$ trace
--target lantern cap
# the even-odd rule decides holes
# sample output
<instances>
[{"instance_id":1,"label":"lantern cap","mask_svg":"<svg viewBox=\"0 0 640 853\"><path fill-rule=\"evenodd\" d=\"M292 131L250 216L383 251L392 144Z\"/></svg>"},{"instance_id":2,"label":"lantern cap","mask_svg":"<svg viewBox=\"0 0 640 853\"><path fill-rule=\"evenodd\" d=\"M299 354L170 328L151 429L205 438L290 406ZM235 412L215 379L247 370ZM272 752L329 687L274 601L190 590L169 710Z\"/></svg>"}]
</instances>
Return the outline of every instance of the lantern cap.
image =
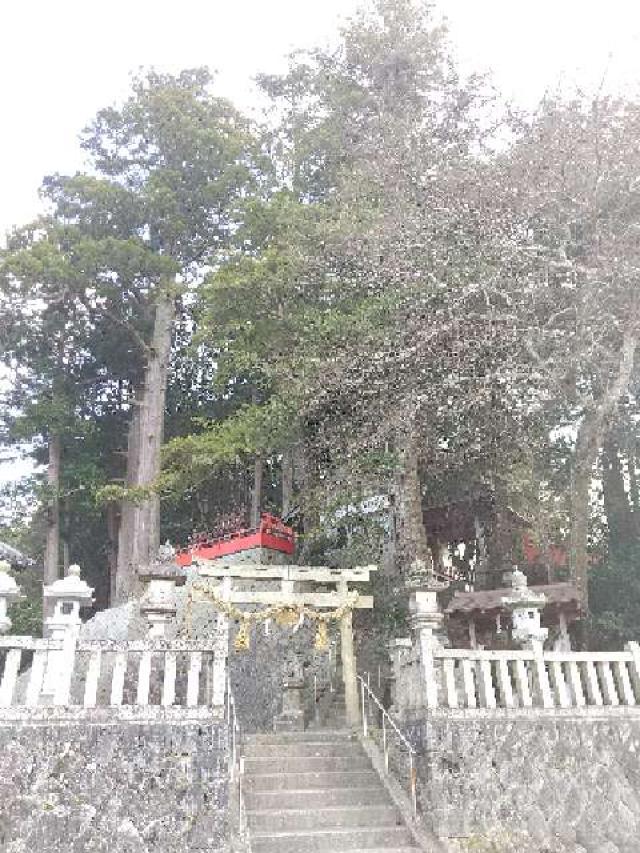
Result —
<instances>
[{"instance_id":1,"label":"lantern cap","mask_svg":"<svg viewBox=\"0 0 640 853\"><path fill-rule=\"evenodd\" d=\"M12 575L10 573L10 564L6 561L0 559L0 596L7 598L14 599L20 597L20 589Z\"/></svg>"},{"instance_id":2,"label":"lantern cap","mask_svg":"<svg viewBox=\"0 0 640 853\"><path fill-rule=\"evenodd\" d=\"M76 564L70 565L66 576L49 585L44 587L44 597L51 600L60 599L75 600L79 602L84 602L88 604L93 602L93 589L85 581L81 579L81 571L80 566Z\"/></svg>"}]
</instances>

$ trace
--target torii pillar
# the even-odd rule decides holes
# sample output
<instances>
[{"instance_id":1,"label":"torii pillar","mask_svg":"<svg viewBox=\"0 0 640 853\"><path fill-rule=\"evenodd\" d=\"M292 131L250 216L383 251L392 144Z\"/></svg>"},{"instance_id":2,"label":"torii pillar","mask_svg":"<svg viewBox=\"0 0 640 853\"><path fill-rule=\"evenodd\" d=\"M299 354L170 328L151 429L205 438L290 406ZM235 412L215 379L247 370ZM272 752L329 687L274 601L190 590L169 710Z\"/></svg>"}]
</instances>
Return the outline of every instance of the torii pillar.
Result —
<instances>
[{"instance_id":1,"label":"torii pillar","mask_svg":"<svg viewBox=\"0 0 640 853\"><path fill-rule=\"evenodd\" d=\"M341 650L343 679L345 691L346 716L348 726L357 726L361 723L358 695L356 663L353 632L353 613L351 609L345 612L340 621ZM348 594L348 585L346 580L340 580L338 584L338 592L346 598Z\"/></svg>"}]
</instances>

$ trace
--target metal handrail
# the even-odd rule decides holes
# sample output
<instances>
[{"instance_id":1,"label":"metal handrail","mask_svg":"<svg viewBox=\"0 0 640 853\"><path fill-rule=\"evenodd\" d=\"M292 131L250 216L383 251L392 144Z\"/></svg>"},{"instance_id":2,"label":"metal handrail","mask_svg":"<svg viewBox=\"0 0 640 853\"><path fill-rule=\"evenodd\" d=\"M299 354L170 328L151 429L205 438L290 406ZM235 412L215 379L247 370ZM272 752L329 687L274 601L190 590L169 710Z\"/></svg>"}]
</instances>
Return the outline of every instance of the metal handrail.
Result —
<instances>
[{"instance_id":1,"label":"metal handrail","mask_svg":"<svg viewBox=\"0 0 640 853\"><path fill-rule=\"evenodd\" d=\"M382 718L382 734L385 772L389 773L389 757L387 733L387 727L391 727L395 732L403 745L408 750L409 758L410 792L414 819L417 818L417 801L415 756L416 751L409 741L402 733L397 725L388 713L378 698L372 691L367 681L361 676L357 674L357 679L360 683L361 693L361 707L363 727L363 736L368 739L369 733L369 725L365 705L365 694L372 700L381 712Z\"/></svg>"}]
</instances>

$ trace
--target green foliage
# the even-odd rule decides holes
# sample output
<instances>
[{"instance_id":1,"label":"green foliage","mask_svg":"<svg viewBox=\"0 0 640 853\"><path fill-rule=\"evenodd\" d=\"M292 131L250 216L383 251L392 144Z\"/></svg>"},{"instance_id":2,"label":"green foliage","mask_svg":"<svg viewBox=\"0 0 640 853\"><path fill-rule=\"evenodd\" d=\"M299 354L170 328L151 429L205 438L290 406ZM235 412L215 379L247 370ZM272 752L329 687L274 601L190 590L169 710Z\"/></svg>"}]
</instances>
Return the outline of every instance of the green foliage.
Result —
<instances>
[{"instance_id":1,"label":"green foliage","mask_svg":"<svg viewBox=\"0 0 640 853\"><path fill-rule=\"evenodd\" d=\"M625 543L611 543L607 559L592 567L589 577L590 611L589 630L591 644L596 648L609 649L620 649L627 641L640 641L640 546L640 541L637 540Z\"/></svg>"},{"instance_id":2,"label":"green foliage","mask_svg":"<svg viewBox=\"0 0 640 853\"><path fill-rule=\"evenodd\" d=\"M239 457L271 452L284 442L290 434L292 421L295 414L295 404L276 397L264 404L245 404L234 414L224 420L210 424L201 432L174 439L166 445L164 453L164 470L159 482L159 489L169 491L184 490L197 486L200 481L211 476L212 471L225 465L233 465Z\"/></svg>"}]
</instances>

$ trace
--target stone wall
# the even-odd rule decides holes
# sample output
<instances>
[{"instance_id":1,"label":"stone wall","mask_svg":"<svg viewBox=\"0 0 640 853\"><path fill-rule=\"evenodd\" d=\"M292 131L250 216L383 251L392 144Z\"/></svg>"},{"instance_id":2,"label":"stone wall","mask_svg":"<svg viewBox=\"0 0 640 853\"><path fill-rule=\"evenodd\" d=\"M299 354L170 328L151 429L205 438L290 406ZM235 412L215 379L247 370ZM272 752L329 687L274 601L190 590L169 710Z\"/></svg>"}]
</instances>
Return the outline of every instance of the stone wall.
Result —
<instances>
[{"instance_id":1,"label":"stone wall","mask_svg":"<svg viewBox=\"0 0 640 853\"><path fill-rule=\"evenodd\" d=\"M608 708L578 711L456 712L433 712L403 726L416 748L420 808L428 828L441 838L458 839L450 849L490 853L636 853L640 850L640 710Z\"/></svg>"},{"instance_id":2,"label":"stone wall","mask_svg":"<svg viewBox=\"0 0 640 853\"><path fill-rule=\"evenodd\" d=\"M5 853L153 853L198 853L226 850L228 790L227 773L227 731L224 722L141 722L33 721L0 723L0 849Z\"/></svg>"}]
</instances>

